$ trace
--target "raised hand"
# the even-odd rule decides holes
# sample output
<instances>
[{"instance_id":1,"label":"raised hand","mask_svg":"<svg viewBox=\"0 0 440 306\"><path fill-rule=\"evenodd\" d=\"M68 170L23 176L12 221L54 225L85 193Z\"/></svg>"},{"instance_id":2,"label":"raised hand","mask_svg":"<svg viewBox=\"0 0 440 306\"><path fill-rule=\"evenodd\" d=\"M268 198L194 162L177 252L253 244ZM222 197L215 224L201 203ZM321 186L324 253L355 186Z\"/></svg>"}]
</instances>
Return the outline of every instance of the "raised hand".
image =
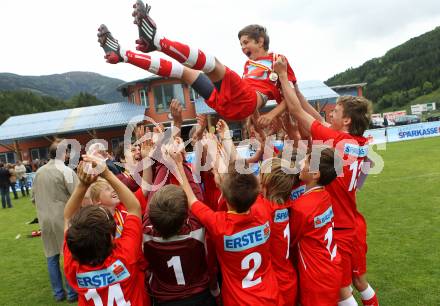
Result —
<instances>
[{"instance_id":1,"label":"raised hand","mask_svg":"<svg viewBox=\"0 0 440 306\"><path fill-rule=\"evenodd\" d=\"M175 125L180 124L183 122L182 115L182 104L176 99L172 99L170 106L170 111L174 121Z\"/></svg>"},{"instance_id":2,"label":"raised hand","mask_svg":"<svg viewBox=\"0 0 440 306\"><path fill-rule=\"evenodd\" d=\"M217 122L216 129L217 133L218 133L221 139L230 139L231 135L230 137L229 127L226 122L222 119L221 119Z\"/></svg>"},{"instance_id":3,"label":"raised hand","mask_svg":"<svg viewBox=\"0 0 440 306\"><path fill-rule=\"evenodd\" d=\"M287 62L284 56L280 55L278 55L273 65L273 70L277 73L279 77L283 76L287 76Z\"/></svg>"},{"instance_id":4,"label":"raised hand","mask_svg":"<svg viewBox=\"0 0 440 306\"><path fill-rule=\"evenodd\" d=\"M97 175L89 174L85 172L84 168L86 165L86 163L82 161L81 161L78 166L77 169L77 174L78 178L82 184L88 186L96 181L98 176Z\"/></svg>"},{"instance_id":5,"label":"raised hand","mask_svg":"<svg viewBox=\"0 0 440 306\"><path fill-rule=\"evenodd\" d=\"M98 156L88 155L82 155L84 164L83 171L87 174L98 176L99 175L103 175L108 169L107 165L104 159Z\"/></svg>"}]
</instances>

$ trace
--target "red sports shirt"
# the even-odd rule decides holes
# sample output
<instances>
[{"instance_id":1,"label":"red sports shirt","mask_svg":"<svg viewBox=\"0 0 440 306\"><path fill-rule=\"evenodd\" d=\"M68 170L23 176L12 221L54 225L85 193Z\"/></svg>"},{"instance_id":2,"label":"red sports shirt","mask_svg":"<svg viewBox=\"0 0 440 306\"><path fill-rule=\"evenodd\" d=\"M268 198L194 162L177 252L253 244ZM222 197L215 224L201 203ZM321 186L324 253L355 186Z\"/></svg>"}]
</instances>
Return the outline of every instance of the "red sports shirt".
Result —
<instances>
[{"instance_id":1,"label":"red sports shirt","mask_svg":"<svg viewBox=\"0 0 440 306\"><path fill-rule=\"evenodd\" d=\"M340 266L340 256L338 255L337 246L333 239L333 219L332 200L329 194L323 187L312 189L296 200L292 208L291 231L292 246L297 245L299 259L298 260L299 284L301 305L336 305L339 297L339 292L341 275Z\"/></svg>"},{"instance_id":2,"label":"red sports shirt","mask_svg":"<svg viewBox=\"0 0 440 306\"><path fill-rule=\"evenodd\" d=\"M321 124L319 121L314 121L311 128L311 133L313 140L331 141L331 144L344 160L343 173L339 176L330 184L326 186L326 188L333 200L333 207L335 219L335 228L355 228L356 199L356 192L357 180L360 174L364 160L368 153L368 143L367 138L360 136L354 136L344 132L334 130Z\"/></svg>"},{"instance_id":3,"label":"red sports shirt","mask_svg":"<svg viewBox=\"0 0 440 306\"><path fill-rule=\"evenodd\" d=\"M121 235L124 225L125 220L128 214L124 205L121 201L115 208L115 212L113 216L115 220L116 226L116 231L115 238L119 238ZM147 206L147 202L145 196L143 195L142 188L138 188L136 192L134 194L135 196L138 200L140 204L141 210L142 217L145 213Z\"/></svg>"},{"instance_id":4,"label":"red sports shirt","mask_svg":"<svg viewBox=\"0 0 440 306\"><path fill-rule=\"evenodd\" d=\"M271 217L270 212L262 201L256 201L248 214L235 214L222 211L215 212L206 205L201 202L194 203L191 209L194 214L207 229L213 240L220 265L223 279L222 290L224 305L274 305L278 304L279 291L276 277L272 267L269 241Z\"/></svg>"},{"instance_id":5,"label":"red sports shirt","mask_svg":"<svg viewBox=\"0 0 440 306\"><path fill-rule=\"evenodd\" d=\"M272 81L268 78L270 74L273 69L273 53L270 53L266 56L260 57L253 61L249 60L245 63L244 67L243 80L251 87L257 91L267 96L269 100L276 100L278 104L282 101L282 97L281 86L279 81ZM288 78L294 85L296 82L296 78L292 68L287 61L287 70Z\"/></svg>"},{"instance_id":6,"label":"red sports shirt","mask_svg":"<svg viewBox=\"0 0 440 306\"><path fill-rule=\"evenodd\" d=\"M197 219L190 215L178 234L167 239L163 239L158 232L153 229L150 219L146 215L144 223L144 233L143 237L144 253L145 258L149 263L149 269L152 274L149 281L151 293L159 302L175 301L184 299L208 289L209 281L207 262L207 255L205 249L205 228L201 225Z\"/></svg>"},{"instance_id":7,"label":"red sports shirt","mask_svg":"<svg viewBox=\"0 0 440 306\"><path fill-rule=\"evenodd\" d=\"M66 242L64 242L64 268L66 277L69 283L78 293L78 305L82 306L115 305L150 305L144 286L144 272L139 268L140 260L142 257L141 245L142 241L142 229L141 220L137 217L129 214L126 218L122 235L119 239L114 239L114 248L112 252L101 265L97 266L82 265L72 258L72 254L68 248Z\"/></svg>"},{"instance_id":8,"label":"red sports shirt","mask_svg":"<svg viewBox=\"0 0 440 306\"><path fill-rule=\"evenodd\" d=\"M290 259L290 225L289 221L292 202L288 202L283 205L276 204L264 198L260 198L271 211L272 218L270 244L271 250L273 268L277 277L280 294L284 301L279 305L294 305L296 301L297 289L297 273Z\"/></svg>"}]
</instances>

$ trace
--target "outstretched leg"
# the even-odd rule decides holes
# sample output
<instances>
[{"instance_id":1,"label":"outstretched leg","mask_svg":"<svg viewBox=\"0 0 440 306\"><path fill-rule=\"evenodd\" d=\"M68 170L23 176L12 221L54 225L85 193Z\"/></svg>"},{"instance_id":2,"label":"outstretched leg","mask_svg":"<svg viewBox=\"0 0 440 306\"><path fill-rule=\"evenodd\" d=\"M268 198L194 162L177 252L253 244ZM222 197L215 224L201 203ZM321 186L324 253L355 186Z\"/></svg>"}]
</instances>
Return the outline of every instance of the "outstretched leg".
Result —
<instances>
[{"instance_id":1,"label":"outstretched leg","mask_svg":"<svg viewBox=\"0 0 440 306\"><path fill-rule=\"evenodd\" d=\"M131 51L123 51L118 42L111 34L104 24L98 30L98 41L106 53L105 57L108 62L114 64L121 62L127 62L139 67L159 76L177 78L189 85L202 96L207 104L218 112L223 117L228 120L242 120L253 113L258 102L258 97L256 92L249 87L242 83L241 77L234 72L219 64L223 70L215 69L208 75L197 70L188 68L179 63L170 61L162 58L154 54L138 54Z\"/></svg>"},{"instance_id":2,"label":"outstretched leg","mask_svg":"<svg viewBox=\"0 0 440 306\"><path fill-rule=\"evenodd\" d=\"M224 65L218 61L215 57L200 50L179 42L169 40L163 36L158 32L156 24L150 16L149 12L152 6L146 5L140 0L136 0L138 1L133 5L134 11L133 10L134 23L137 24L139 31L139 38L136 42L138 45L137 50L147 53L156 50L161 51L179 62L186 67L196 70L204 71L212 82L217 82L223 79L226 70Z\"/></svg>"}]
</instances>

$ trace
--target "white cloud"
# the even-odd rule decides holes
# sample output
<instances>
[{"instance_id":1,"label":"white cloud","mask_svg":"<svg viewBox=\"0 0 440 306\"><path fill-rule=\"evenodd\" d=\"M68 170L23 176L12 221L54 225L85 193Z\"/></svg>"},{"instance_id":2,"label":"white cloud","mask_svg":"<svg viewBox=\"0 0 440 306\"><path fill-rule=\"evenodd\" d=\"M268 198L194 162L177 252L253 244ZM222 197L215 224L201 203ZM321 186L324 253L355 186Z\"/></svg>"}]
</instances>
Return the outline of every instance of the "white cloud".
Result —
<instances>
[{"instance_id":1,"label":"white cloud","mask_svg":"<svg viewBox=\"0 0 440 306\"><path fill-rule=\"evenodd\" d=\"M437 1L423 1L398 0L382 1L374 0L358 2L345 0L325 1L286 0L264 1L204 1L200 0L174 1L153 0L151 13L163 33L172 38L195 46L215 55L225 64L240 73L246 57L241 53L237 37L238 31L247 24L258 23L267 27L271 40L271 49L288 57L299 78L304 79L325 79L352 66L357 66L371 58L381 56L389 49L440 25L440 7ZM78 0L74 1L24 0L20 1L4 0L0 2L0 26L1 32L0 71L28 75L41 75L74 71L90 71L129 81L148 76L147 72L127 64L110 65L105 63L103 53L96 40L96 30L101 23L105 23L126 49L134 48L134 41L137 37L137 28L132 22L132 0Z\"/></svg>"}]
</instances>

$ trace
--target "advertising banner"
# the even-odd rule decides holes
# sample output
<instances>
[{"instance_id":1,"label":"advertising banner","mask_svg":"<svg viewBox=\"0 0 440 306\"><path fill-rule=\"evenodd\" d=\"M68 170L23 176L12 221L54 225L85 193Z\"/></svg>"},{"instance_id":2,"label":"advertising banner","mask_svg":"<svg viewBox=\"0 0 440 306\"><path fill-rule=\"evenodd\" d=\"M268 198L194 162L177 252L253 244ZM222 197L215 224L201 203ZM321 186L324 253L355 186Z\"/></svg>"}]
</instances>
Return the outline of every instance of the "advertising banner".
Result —
<instances>
[{"instance_id":1,"label":"advertising banner","mask_svg":"<svg viewBox=\"0 0 440 306\"><path fill-rule=\"evenodd\" d=\"M387 129L387 134L388 142L392 142L423 138L433 137L440 136L440 121L436 121L434 122L429 122L392 127Z\"/></svg>"}]
</instances>

